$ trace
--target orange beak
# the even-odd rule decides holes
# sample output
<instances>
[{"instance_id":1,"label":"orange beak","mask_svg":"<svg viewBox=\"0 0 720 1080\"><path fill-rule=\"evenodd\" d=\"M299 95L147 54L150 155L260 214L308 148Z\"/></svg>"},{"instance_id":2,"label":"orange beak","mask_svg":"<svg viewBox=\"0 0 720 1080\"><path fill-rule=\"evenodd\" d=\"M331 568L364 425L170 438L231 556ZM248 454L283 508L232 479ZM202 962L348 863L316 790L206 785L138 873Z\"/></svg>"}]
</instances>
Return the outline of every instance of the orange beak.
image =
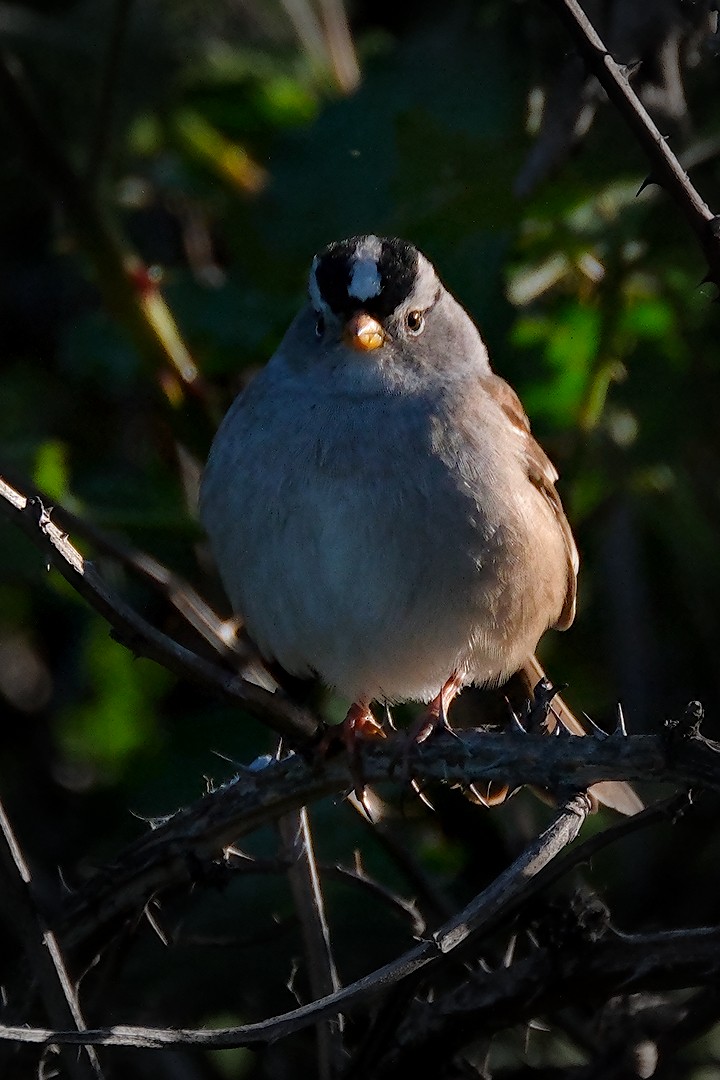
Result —
<instances>
[{"instance_id":1,"label":"orange beak","mask_svg":"<svg viewBox=\"0 0 720 1080\"><path fill-rule=\"evenodd\" d=\"M350 318L344 327L342 339L347 346L355 350L363 352L374 350L382 346L387 339L386 333L379 322L363 311L358 311Z\"/></svg>"}]
</instances>

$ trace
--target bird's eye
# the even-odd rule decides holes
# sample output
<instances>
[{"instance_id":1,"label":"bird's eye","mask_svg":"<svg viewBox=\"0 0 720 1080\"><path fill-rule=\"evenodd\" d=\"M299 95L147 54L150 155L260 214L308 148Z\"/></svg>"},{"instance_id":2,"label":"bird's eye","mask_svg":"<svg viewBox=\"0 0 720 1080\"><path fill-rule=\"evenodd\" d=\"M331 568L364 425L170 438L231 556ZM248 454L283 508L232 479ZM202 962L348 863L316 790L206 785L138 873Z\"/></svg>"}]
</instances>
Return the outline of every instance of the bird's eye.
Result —
<instances>
[{"instance_id":1,"label":"bird's eye","mask_svg":"<svg viewBox=\"0 0 720 1080\"><path fill-rule=\"evenodd\" d=\"M316 337L320 338L323 336L325 329L325 321L323 316L319 315L316 321L315 328Z\"/></svg>"},{"instance_id":2,"label":"bird's eye","mask_svg":"<svg viewBox=\"0 0 720 1080\"><path fill-rule=\"evenodd\" d=\"M417 310L413 310L408 313L406 317L406 326L409 332L415 335L419 334L424 330L425 321L423 313Z\"/></svg>"}]
</instances>

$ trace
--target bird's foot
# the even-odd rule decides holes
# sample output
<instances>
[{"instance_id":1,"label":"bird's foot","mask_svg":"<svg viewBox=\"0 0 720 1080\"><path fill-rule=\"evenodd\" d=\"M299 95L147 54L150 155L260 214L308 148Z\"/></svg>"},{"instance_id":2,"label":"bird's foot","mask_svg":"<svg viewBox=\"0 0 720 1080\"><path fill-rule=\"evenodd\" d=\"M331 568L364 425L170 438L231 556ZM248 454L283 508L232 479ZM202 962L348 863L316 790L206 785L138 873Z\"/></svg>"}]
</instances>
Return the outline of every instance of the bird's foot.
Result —
<instances>
[{"instance_id":1,"label":"bird's foot","mask_svg":"<svg viewBox=\"0 0 720 1080\"><path fill-rule=\"evenodd\" d=\"M355 798L368 812L364 801L365 781L362 765L361 746L365 739L387 738L381 725L372 714L368 702L356 702L350 708L343 722L328 729L318 745L318 753L322 758L338 745L347 751Z\"/></svg>"},{"instance_id":2,"label":"bird's foot","mask_svg":"<svg viewBox=\"0 0 720 1080\"><path fill-rule=\"evenodd\" d=\"M374 716L367 704L360 702L351 706L341 726L341 734L347 748L351 749L356 746L360 740L368 738L387 738L381 725Z\"/></svg>"},{"instance_id":3,"label":"bird's foot","mask_svg":"<svg viewBox=\"0 0 720 1080\"><path fill-rule=\"evenodd\" d=\"M429 704L418 720L410 729L408 735L408 742L420 744L437 731L443 731L453 736L456 735L448 720L448 709L462 687L462 680L456 672L444 684L438 695Z\"/></svg>"},{"instance_id":4,"label":"bird's foot","mask_svg":"<svg viewBox=\"0 0 720 1080\"><path fill-rule=\"evenodd\" d=\"M409 783L426 803L431 804L427 798L419 789L411 774L411 756L414 748L439 731L443 731L453 736L457 737L448 720L447 713L450 705L462 686L461 678L455 672L446 682L437 696L431 701L415 723L400 738L399 747L393 759L390 772L398 771L400 782L404 784Z\"/></svg>"}]
</instances>

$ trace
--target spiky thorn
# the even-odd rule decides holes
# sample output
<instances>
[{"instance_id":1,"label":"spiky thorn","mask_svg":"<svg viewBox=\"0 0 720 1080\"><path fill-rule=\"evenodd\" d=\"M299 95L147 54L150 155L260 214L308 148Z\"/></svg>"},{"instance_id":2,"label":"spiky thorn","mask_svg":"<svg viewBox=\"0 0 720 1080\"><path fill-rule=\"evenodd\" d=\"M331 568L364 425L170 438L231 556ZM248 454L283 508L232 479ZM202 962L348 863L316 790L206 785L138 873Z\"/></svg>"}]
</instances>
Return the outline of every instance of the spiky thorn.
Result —
<instances>
[{"instance_id":1,"label":"spiky thorn","mask_svg":"<svg viewBox=\"0 0 720 1080\"><path fill-rule=\"evenodd\" d=\"M506 969L510 968L513 962L515 955L518 937L516 933L513 933L508 942L503 956L501 962L501 967Z\"/></svg>"},{"instance_id":2,"label":"spiky thorn","mask_svg":"<svg viewBox=\"0 0 720 1080\"><path fill-rule=\"evenodd\" d=\"M489 780L484 782L487 788L483 794L477 783L460 785L463 793L468 800L487 809L499 805L507 800L518 788L511 789L509 784Z\"/></svg>"},{"instance_id":3,"label":"spiky thorn","mask_svg":"<svg viewBox=\"0 0 720 1080\"><path fill-rule=\"evenodd\" d=\"M511 705L507 697L505 698L507 705L510 718L510 725L506 730L508 735L515 737L528 734L528 730L522 723L518 715Z\"/></svg>"},{"instance_id":4,"label":"spiky thorn","mask_svg":"<svg viewBox=\"0 0 720 1080\"><path fill-rule=\"evenodd\" d=\"M619 68L623 76L629 81L641 70L643 62L641 59L636 59L623 64L618 64Z\"/></svg>"},{"instance_id":5,"label":"spiky thorn","mask_svg":"<svg viewBox=\"0 0 720 1080\"><path fill-rule=\"evenodd\" d=\"M353 787L346 790L343 795L340 801L346 800L360 810L370 824L375 826L376 822L373 817L365 797L365 786L358 790L357 783Z\"/></svg>"},{"instance_id":6,"label":"spiky thorn","mask_svg":"<svg viewBox=\"0 0 720 1080\"><path fill-rule=\"evenodd\" d=\"M616 725L615 729L612 733L611 737L620 738L626 738L628 734L621 702L618 702L616 708Z\"/></svg>"},{"instance_id":7,"label":"spiky thorn","mask_svg":"<svg viewBox=\"0 0 720 1080\"><path fill-rule=\"evenodd\" d=\"M421 802L432 812L436 812L436 808L425 792L425 790L416 779L411 777L410 780L410 786Z\"/></svg>"},{"instance_id":8,"label":"spiky thorn","mask_svg":"<svg viewBox=\"0 0 720 1080\"><path fill-rule=\"evenodd\" d=\"M654 185L662 187L661 181L657 176L650 172L643 180L636 193L636 198L647 188Z\"/></svg>"},{"instance_id":9,"label":"spiky thorn","mask_svg":"<svg viewBox=\"0 0 720 1080\"><path fill-rule=\"evenodd\" d=\"M489 810L488 802L475 784L469 784L461 787L464 797L474 804Z\"/></svg>"},{"instance_id":10,"label":"spiky thorn","mask_svg":"<svg viewBox=\"0 0 720 1080\"><path fill-rule=\"evenodd\" d=\"M596 724L593 720L587 713L583 712L582 715L588 730L587 734L594 738L602 740L607 739L609 736L605 730Z\"/></svg>"}]
</instances>

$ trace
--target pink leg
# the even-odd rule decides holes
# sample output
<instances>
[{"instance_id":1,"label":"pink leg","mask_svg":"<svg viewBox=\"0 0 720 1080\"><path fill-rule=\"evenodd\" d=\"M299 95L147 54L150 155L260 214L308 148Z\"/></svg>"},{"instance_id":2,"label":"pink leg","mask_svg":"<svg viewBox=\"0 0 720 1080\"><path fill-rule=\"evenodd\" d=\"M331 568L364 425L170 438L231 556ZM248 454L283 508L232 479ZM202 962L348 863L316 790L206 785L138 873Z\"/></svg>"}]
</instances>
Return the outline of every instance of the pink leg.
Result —
<instances>
[{"instance_id":1,"label":"pink leg","mask_svg":"<svg viewBox=\"0 0 720 1080\"><path fill-rule=\"evenodd\" d=\"M366 738L386 738L385 733L379 723L372 714L368 702L359 701L351 706L341 726L342 730L342 737L348 749L352 750L359 739Z\"/></svg>"},{"instance_id":2,"label":"pink leg","mask_svg":"<svg viewBox=\"0 0 720 1080\"><path fill-rule=\"evenodd\" d=\"M421 743L437 730L443 730L449 733L454 734L448 720L447 713L452 702L462 687L462 679L458 673L454 672L443 686L436 698L429 703L416 728L412 729L412 737L415 742Z\"/></svg>"},{"instance_id":3,"label":"pink leg","mask_svg":"<svg viewBox=\"0 0 720 1080\"><path fill-rule=\"evenodd\" d=\"M332 746L341 741L347 751L355 796L368 813L364 799L364 790L365 786L360 749L363 740L369 738L386 738L385 732L371 712L368 701L358 701L351 706L342 724L329 729L319 745L321 755L326 754Z\"/></svg>"}]
</instances>

